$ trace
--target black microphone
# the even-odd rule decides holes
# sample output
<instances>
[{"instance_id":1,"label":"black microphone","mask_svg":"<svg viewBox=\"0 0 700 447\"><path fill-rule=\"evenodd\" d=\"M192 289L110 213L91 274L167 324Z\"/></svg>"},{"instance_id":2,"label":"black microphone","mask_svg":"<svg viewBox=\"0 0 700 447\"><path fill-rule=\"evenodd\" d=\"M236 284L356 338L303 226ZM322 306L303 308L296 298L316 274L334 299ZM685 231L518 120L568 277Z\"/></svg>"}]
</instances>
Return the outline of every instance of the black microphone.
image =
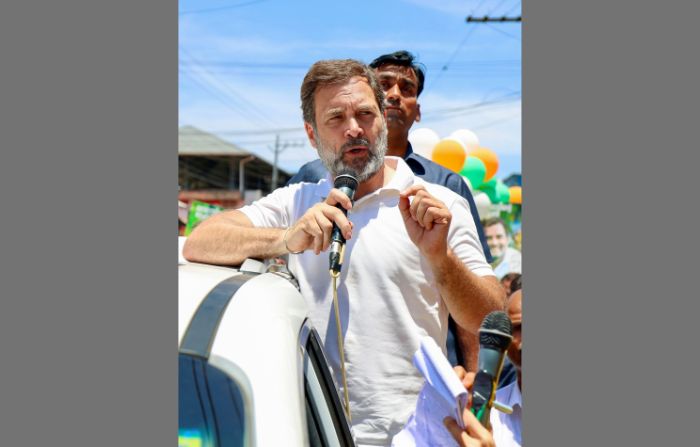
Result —
<instances>
[{"instance_id":1,"label":"black microphone","mask_svg":"<svg viewBox=\"0 0 700 447\"><path fill-rule=\"evenodd\" d=\"M331 274L339 275L342 265L346 240L345 240L339 227L334 222L331 236L331 240L329 256L329 262ZM334 188L338 189L352 200L359 183L357 179L352 175L343 173L336 177L334 183ZM347 216L347 210L337 203L336 207L342 211L345 216Z\"/></svg>"},{"instance_id":2,"label":"black microphone","mask_svg":"<svg viewBox=\"0 0 700 447\"><path fill-rule=\"evenodd\" d=\"M471 411L486 428L490 428L490 411L494 402L498 380L504 362L505 352L512 340L512 323L504 311L493 311L487 315L483 321L479 330L480 349L478 359L478 366L472 390L472 404Z\"/></svg>"}]
</instances>

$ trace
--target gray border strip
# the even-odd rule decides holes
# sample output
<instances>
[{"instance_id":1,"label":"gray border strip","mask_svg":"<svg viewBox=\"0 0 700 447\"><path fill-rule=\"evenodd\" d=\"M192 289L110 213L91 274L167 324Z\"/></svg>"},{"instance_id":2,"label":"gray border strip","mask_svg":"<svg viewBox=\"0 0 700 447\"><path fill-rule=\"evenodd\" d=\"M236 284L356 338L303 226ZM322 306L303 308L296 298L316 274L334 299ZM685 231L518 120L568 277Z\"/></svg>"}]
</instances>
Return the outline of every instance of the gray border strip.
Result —
<instances>
[{"instance_id":1,"label":"gray border strip","mask_svg":"<svg viewBox=\"0 0 700 447\"><path fill-rule=\"evenodd\" d=\"M223 280L211 290L200 304L191 321L184 336L179 350L180 354L187 354L208 359L213 341L221 319L226 308L232 297L244 283L258 275L243 273Z\"/></svg>"}]
</instances>

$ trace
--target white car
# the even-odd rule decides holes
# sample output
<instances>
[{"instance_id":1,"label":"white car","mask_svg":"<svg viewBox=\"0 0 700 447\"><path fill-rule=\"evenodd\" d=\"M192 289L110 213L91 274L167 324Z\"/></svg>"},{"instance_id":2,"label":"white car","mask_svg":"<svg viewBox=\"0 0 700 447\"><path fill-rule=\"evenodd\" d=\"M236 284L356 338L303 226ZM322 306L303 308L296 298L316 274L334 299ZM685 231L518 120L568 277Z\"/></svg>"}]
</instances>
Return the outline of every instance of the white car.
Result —
<instances>
[{"instance_id":1,"label":"white car","mask_svg":"<svg viewBox=\"0 0 700 447\"><path fill-rule=\"evenodd\" d=\"M293 277L283 268L265 272L263 264L256 261L247 261L238 269L183 262L181 258L179 268L179 447L210 446L355 446L334 381L328 367L319 336L307 317L308 309Z\"/></svg>"}]
</instances>

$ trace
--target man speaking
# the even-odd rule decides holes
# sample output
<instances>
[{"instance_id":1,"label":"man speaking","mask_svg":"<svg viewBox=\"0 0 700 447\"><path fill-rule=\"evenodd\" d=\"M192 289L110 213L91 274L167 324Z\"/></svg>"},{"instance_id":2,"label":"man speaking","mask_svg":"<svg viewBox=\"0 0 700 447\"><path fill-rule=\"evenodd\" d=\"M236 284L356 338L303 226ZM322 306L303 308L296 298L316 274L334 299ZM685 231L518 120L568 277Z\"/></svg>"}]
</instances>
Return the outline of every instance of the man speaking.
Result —
<instances>
[{"instance_id":1,"label":"man speaking","mask_svg":"<svg viewBox=\"0 0 700 447\"><path fill-rule=\"evenodd\" d=\"M380 55L368 65L373 69L384 94L384 104L387 126L387 155L397 156L403 159L415 175L428 182L444 186L465 198L468 202L471 214L487 261L492 262L489 246L484 235L478 211L470 190L460 175L414 152L408 137L413 124L421 120L421 110L419 97L424 88L425 74L424 67L416 61L414 55L406 50ZM470 371L475 371L478 353L478 337L456 325L450 320L447 345L448 357L453 364L460 364ZM300 182L310 182L315 183L328 176L328 171L321 160L317 159L303 165L295 175L289 180L288 185Z\"/></svg>"},{"instance_id":2,"label":"man speaking","mask_svg":"<svg viewBox=\"0 0 700 447\"><path fill-rule=\"evenodd\" d=\"M306 134L331 176L314 183L300 183L277 189L269 195L241 209L220 213L201 223L188 239L183 251L189 261L236 265L249 257L268 258L290 253L289 265L310 308L310 317L321 336L338 384L340 381L340 354L337 347L327 255L333 224L338 226L347 242L338 291L352 423L358 446L389 445L394 434L401 430L414 406L423 381L410 360L424 334L433 337L440 347L445 345L448 311L463 328L476 332L485 315L504 306L504 293L485 259L467 202L454 192L416 177L401 157L385 157L387 135L382 91L372 70L355 60L333 60L316 62L305 76L300 92ZM332 187L335 175L346 172L359 180L352 204L347 195ZM348 210L346 216L336 205Z\"/></svg>"}]
</instances>

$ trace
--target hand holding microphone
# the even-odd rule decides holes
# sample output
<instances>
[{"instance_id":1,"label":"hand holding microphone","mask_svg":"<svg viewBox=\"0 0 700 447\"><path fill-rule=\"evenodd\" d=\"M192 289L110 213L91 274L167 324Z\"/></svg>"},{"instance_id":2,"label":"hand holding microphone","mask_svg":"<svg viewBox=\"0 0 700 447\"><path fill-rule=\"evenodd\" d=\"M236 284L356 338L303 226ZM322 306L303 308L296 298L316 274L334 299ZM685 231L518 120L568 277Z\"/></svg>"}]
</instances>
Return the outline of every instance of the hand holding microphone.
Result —
<instances>
[{"instance_id":1,"label":"hand holding microphone","mask_svg":"<svg viewBox=\"0 0 700 447\"><path fill-rule=\"evenodd\" d=\"M479 330L480 349L479 351L477 371L474 381L472 393L472 404L471 411L485 427L490 428L490 411L493 406L499 377L502 368L506 350L512 341L512 323L504 311L494 311L487 315L483 321Z\"/></svg>"},{"instance_id":2,"label":"hand holding microphone","mask_svg":"<svg viewBox=\"0 0 700 447\"><path fill-rule=\"evenodd\" d=\"M333 239L343 240L340 246L344 245L346 239L351 236L352 225L347 218L347 209L352 207L352 196L354 196L354 190L340 184L343 188L332 189L326 199L310 208L306 212L297 222L284 233L282 241L287 252L297 254L309 249L313 250L317 255L329 248ZM357 180L350 176L346 176L352 180L342 180L352 186L353 182L357 186Z\"/></svg>"}]
</instances>

